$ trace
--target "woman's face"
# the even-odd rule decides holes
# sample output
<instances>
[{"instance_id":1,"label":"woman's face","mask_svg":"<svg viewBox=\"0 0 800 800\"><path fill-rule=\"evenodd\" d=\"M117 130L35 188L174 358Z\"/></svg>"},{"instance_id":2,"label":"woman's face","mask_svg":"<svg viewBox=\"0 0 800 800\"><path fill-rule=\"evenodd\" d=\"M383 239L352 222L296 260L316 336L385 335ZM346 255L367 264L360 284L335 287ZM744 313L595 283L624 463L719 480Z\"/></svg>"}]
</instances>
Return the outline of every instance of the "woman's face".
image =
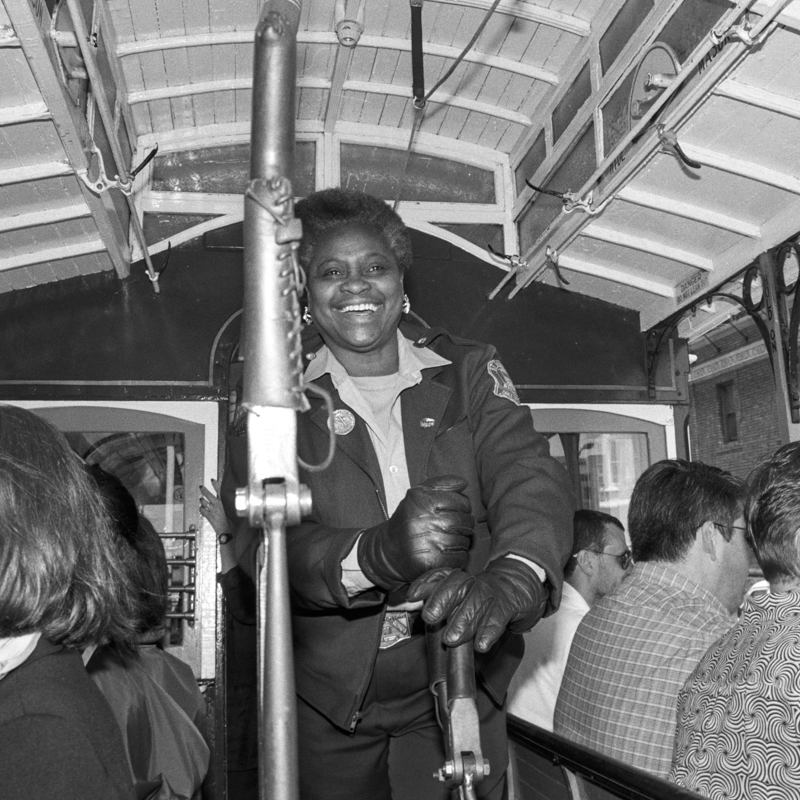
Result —
<instances>
[{"instance_id":1,"label":"woman's face","mask_svg":"<svg viewBox=\"0 0 800 800\"><path fill-rule=\"evenodd\" d=\"M397 352L396 331L401 313L403 298L402 274L386 239L376 228L358 223L348 223L330 230L320 238L308 267L308 291L310 311L328 346L350 374L388 374L397 370Z\"/></svg>"}]
</instances>

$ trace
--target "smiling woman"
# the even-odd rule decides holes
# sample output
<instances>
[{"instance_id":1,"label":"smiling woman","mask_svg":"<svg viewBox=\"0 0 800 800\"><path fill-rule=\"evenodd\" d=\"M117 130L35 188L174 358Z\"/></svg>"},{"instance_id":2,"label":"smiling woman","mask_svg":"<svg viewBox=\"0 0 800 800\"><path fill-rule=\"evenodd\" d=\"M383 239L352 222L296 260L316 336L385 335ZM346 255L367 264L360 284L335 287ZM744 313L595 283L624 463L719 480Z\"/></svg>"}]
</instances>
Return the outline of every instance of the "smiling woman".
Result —
<instances>
[{"instance_id":1,"label":"smiling woman","mask_svg":"<svg viewBox=\"0 0 800 800\"><path fill-rule=\"evenodd\" d=\"M330 419L321 399L310 397L310 410L298 417L297 455L310 465L323 461L331 428L337 437L332 466L323 472L300 471L313 496L313 515L287 533L287 550L292 597L299 730L300 794L306 800L444 800L450 789L430 777L445 761L430 685L424 626L448 619L443 635L446 646L474 642L480 675L477 702L490 772L478 785L478 798L503 797L507 756L503 697L520 655L521 633L559 602L563 564L570 552L572 507L568 479L533 426L493 348L417 324L403 310L403 277L412 260L409 234L399 217L382 200L356 192L326 189L297 204L304 234L299 255L308 277L308 310L312 320L304 330L305 380L330 393L335 409ZM246 438L233 434L221 496L233 520L233 491L246 477ZM240 567L251 574L258 539L240 551Z\"/></svg>"}]
</instances>

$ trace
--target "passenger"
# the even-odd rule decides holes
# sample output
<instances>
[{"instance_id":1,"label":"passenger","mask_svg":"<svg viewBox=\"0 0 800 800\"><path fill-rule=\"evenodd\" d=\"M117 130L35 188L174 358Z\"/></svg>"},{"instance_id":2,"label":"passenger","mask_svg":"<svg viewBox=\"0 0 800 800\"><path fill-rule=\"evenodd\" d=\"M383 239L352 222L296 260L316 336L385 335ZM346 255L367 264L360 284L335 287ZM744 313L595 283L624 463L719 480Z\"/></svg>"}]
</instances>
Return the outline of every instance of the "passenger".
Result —
<instances>
[{"instance_id":1,"label":"passenger","mask_svg":"<svg viewBox=\"0 0 800 800\"><path fill-rule=\"evenodd\" d=\"M137 603L137 645L133 653L125 652L114 639L84 656L88 673L107 699L121 728L138 800L187 800L198 796L208 769L210 752L203 735L205 724L205 704L190 667L163 649L168 605L166 556L159 536L148 520L139 517L135 501L116 477L94 465L89 468L113 521L116 543Z\"/></svg>"},{"instance_id":2,"label":"passenger","mask_svg":"<svg viewBox=\"0 0 800 800\"><path fill-rule=\"evenodd\" d=\"M670 779L715 800L747 800L764 797L798 800L800 796L800 552L797 545L800 528L800 441L785 445L752 472L747 482L746 516L750 540L770 590L750 595L745 602L739 622L725 637L712 646L679 693L675 757Z\"/></svg>"},{"instance_id":3,"label":"passenger","mask_svg":"<svg viewBox=\"0 0 800 800\"><path fill-rule=\"evenodd\" d=\"M134 622L126 576L111 546L110 522L81 464L60 432L31 412L8 406L0 406L0 796L5 800L132 800L135 796L120 731L105 698L85 673L79 650L110 637L125 644L134 637Z\"/></svg>"},{"instance_id":4,"label":"passenger","mask_svg":"<svg viewBox=\"0 0 800 800\"><path fill-rule=\"evenodd\" d=\"M612 593L630 573L633 563L630 550L627 545L622 524L617 518L602 512L590 510L577 510L573 520L574 537L572 555L565 568L562 600L558 611L540 622L524 636L526 645L522 663L512 679L509 691L508 712L549 731L553 731L553 714L573 637L579 624L591 606L607 594Z\"/></svg>"},{"instance_id":5,"label":"passenger","mask_svg":"<svg viewBox=\"0 0 800 800\"><path fill-rule=\"evenodd\" d=\"M665 779L671 767L678 691L711 644L730 629L743 594L748 572L748 547L743 535L741 482L722 470L697 462L665 459L647 468L635 485L629 509L629 529L636 565L630 578L590 609L575 633L554 715L554 732Z\"/></svg>"},{"instance_id":6,"label":"passenger","mask_svg":"<svg viewBox=\"0 0 800 800\"><path fill-rule=\"evenodd\" d=\"M299 255L308 277L308 311L313 322L305 331L306 380L331 392L336 410L329 421L323 401L311 396L311 410L298 418L298 451L305 463L322 463L328 450L329 425L336 434L335 460L328 471L301 473L313 496L313 517L289 531L287 539L292 597L300 746L300 792L303 799L382 800L386 798L448 798L449 791L430 776L445 760L430 691L423 621L450 620L444 635L448 646L474 640L481 678L478 703L491 773L478 787L479 797L502 797L507 759L504 702L508 682L520 658L521 633L558 606L563 566L570 553L572 508L569 481L534 428L493 348L421 326L403 314L403 277L412 260L409 232L384 201L353 191L327 190L313 194L296 207L305 232ZM233 437L222 496L232 519L232 487L246 484L246 439ZM239 563L252 571L255 538ZM419 601L429 598L421 617Z\"/></svg>"},{"instance_id":7,"label":"passenger","mask_svg":"<svg viewBox=\"0 0 800 800\"><path fill-rule=\"evenodd\" d=\"M211 479L213 491L201 486L200 514L210 522L217 534L220 556L220 573L216 576L226 600L225 665L226 732L226 772L228 796L236 800L258 800L258 716L257 651L255 589L253 582L241 569L235 558L235 527L228 519L217 493L217 481Z\"/></svg>"}]
</instances>

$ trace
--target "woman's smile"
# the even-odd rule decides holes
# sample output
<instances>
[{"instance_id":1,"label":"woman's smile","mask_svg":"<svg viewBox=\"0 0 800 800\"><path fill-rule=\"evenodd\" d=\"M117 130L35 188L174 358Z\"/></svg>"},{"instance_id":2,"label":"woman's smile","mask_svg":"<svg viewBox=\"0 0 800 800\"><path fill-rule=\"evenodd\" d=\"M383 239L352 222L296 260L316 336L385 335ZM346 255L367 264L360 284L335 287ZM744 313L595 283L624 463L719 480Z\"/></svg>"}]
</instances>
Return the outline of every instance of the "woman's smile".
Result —
<instances>
[{"instance_id":1,"label":"woman's smile","mask_svg":"<svg viewBox=\"0 0 800 800\"><path fill-rule=\"evenodd\" d=\"M309 265L308 278L309 310L328 347L351 374L389 374L397 369L397 351L396 332L402 309L403 296L402 273L384 235L374 227L359 223L347 223L332 229L320 238Z\"/></svg>"}]
</instances>

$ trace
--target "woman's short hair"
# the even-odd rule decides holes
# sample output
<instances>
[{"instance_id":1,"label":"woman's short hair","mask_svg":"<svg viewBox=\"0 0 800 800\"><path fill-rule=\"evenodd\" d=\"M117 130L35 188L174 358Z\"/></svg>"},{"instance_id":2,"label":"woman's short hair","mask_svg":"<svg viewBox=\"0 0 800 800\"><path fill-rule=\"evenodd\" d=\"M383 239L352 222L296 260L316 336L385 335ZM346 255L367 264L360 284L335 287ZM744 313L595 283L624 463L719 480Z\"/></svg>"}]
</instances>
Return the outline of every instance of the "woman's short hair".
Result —
<instances>
[{"instance_id":1,"label":"woman's short hair","mask_svg":"<svg viewBox=\"0 0 800 800\"><path fill-rule=\"evenodd\" d=\"M96 464L87 466L87 471L97 486L112 521L112 528L117 539L117 553L128 576L137 605L136 630L138 634L149 634L163 630L168 607L168 570L165 552L160 538L150 522L139 514L135 500L119 479Z\"/></svg>"},{"instance_id":2,"label":"woman's short hair","mask_svg":"<svg viewBox=\"0 0 800 800\"><path fill-rule=\"evenodd\" d=\"M302 221L303 235L298 254L301 264L307 268L320 238L327 231L345 224L362 224L374 227L385 237L397 261L399 269L403 272L411 266L413 258L410 233L398 214L379 198L357 191L337 189L326 189L311 194L296 204L295 213Z\"/></svg>"},{"instance_id":3,"label":"woman's short hair","mask_svg":"<svg viewBox=\"0 0 800 800\"><path fill-rule=\"evenodd\" d=\"M783 446L753 469L746 482L746 495L745 516L748 528L748 537L764 576L769 581L789 578L800 579L800 560L796 539L800 526L800 442L793 442Z\"/></svg>"},{"instance_id":4,"label":"woman's short hair","mask_svg":"<svg viewBox=\"0 0 800 800\"><path fill-rule=\"evenodd\" d=\"M0 404L0 637L39 632L52 643L80 648L112 639L123 643L134 640L133 611L127 577L113 549L110 522L96 490L86 475L83 464L58 429L28 410Z\"/></svg>"},{"instance_id":5,"label":"woman's short hair","mask_svg":"<svg viewBox=\"0 0 800 800\"><path fill-rule=\"evenodd\" d=\"M654 561L677 562L687 554L695 538L697 529L708 521L719 523L724 538L729 541L734 531L730 526L741 513L743 502L743 486L740 480L727 472L702 462L679 459L667 459L655 463L642 473L635 485L629 506L628 521L633 556L636 561Z\"/></svg>"}]
</instances>

